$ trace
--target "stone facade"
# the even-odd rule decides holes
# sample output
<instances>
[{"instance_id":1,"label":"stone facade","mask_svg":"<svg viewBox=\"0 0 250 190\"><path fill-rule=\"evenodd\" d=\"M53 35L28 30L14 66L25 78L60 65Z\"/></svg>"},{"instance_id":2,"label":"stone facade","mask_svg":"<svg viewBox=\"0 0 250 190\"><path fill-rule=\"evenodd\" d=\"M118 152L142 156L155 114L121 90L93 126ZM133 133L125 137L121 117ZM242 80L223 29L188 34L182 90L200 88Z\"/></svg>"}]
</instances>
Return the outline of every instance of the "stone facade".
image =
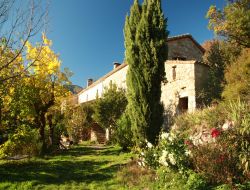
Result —
<instances>
[{"instance_id":1,"label":"stone facade","mask_svg":"<svg viewBox=\"0 0 250 190\"><path fill-rule=\"evenodd\" d=\"M162 85L162 95L161 99L164 104L165 109L173 113L171 114L178 114L182 112L187 111L191 112L195 110L198 106L198 93L202 90L207 79L207 74L209 67L194 60L183 61L177 60L168 60L165 64L165 69L167 82Z\"/></svg>"},{"instance_id":2,"label":"stone facade","mask_svg":"<svg viewBox=\"0 0 250 190\"><path fill-rule=\"evenodd\" d=\"M162 85L162 93L161 100L163 103L165 110L165 121L164 125L165 127L169 126L171 119L173 115L182 113L187 111L190 112L194 111L199 105L198 94L203 88L207 80L207 76L209 68L208 66L201 63L202 57L204 53L204 49L195 41L191 35L182 35L169 38L167 39L168 47L168 60L166 60L165 65L166 80ZM96 81L88 78L87 87L80 92L76 96L78 104L79 104L95 100L97 97L101 97L105 89L109 87L110 83L115 83L120 88L126 89L126 77L128 66L126 63L120 64L115 62L114 65L113 70ZM90 136L90 140L99 142L100 143L104 143L109 137L107 131L105 136L105 131L95 123L91 128ZM77 101L74 97L71 101Z\"/></svg>"},{"instance_id":3,"label":"stone facade","mask_svg":"<svg viewBox=\"0 0 250 190\"><path fill-rule=\"evenodd\" d=\"M191 35L183 35L170 38L167 41L169 49L168 48L169 59L165 63L165 67L166 77L167 81L162 84L162 95L161 99L164 105L165 109L169 111L173 114L177 114L186 111L192 112L197 107L197 95L198 91L202 89L202 87L207 79L206 77L207 75L208 67L200 62L204 53L204 49L195 41ZM119 65L115 63L114 69L103 77L93 83L78 94L78 103L82 103L90 101L95 100L97 96L101 97L104 90L111 83L116 83L118 87L126 89L126 74L129 66L125 63Z\"/></svg>"},{"instance_id":4,"label":"stone facade","mask_svg":"<svg viewBox=\"0 0 250 190\"><path fill-rule=\"evenodd\" d=\"M195 60L201 62L204 51L204 50L199 43L195 41L191 35L180 35L182 36L177 36L170 38L167 40L168 46L168 60Z\"/></svg>"}]
</instances>

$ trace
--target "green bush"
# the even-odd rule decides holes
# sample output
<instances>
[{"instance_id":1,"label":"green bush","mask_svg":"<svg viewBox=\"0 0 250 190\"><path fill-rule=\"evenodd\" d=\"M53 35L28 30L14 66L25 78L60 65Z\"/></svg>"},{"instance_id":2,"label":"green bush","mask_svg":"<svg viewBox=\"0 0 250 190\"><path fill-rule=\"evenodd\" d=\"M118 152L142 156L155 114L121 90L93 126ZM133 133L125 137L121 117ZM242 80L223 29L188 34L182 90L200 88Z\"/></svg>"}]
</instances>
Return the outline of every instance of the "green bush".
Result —
<instances>
[{"instance_id":1,"label":"green bush","mask_svg":"<svg viewBox=\"0 0 250 190\"><path fill-rule=\"evenodd\" d=\"M117 122L117 127L115 132L114 133L114 138L115 138L117 143L124 149L122 150L126 150L134 145L133 140L133 135L131 129L131 122L128 116L127 112L125 112Z\"/></svg>"},{"instance_id":2,"label":"green bush","mask_svg":"<svg viewBox=\"0 0 250 190\"><path fill-rule=\"evenodd\" d=\"M238 100L236 101L230 102L226 104L225 105L225 110L227 113L228 118L229 118L234 122L235 128L235 135L237 136L238 148L238 153L240 161L240 167L244 172L244 174L250 177L250 105L245 102Z\"/></svg>"},{"instance_id":3,"label":"green bush","mask_svg":"<svg viewBox=\"0 0 250 190\"><path fill-rule=\"evenodd\" d=\"M215 190L231 190L232 189L230 185L226 184L222 184L222 185L217 186L214 188L212 189Z\"/></svg>"},{"instance_id":4,"label":"green bush","mask_svg":"<svg viewBox=\"0 0 250 190\"><path fill-rule=\"evenodd\" d=\"M64 115L62 122L58 122L60 123L62 132L67 133L64 135L70 136L71 140L73 140L74 144L77 144L80 140L84 140L83 137L83 131L86 131L86 129L90 128L94 122L92 117L93 115L93 104L92 102L88 102L77 106L70 107L70 106L65 110Z\"/></svg>"},{"instance_id":5,"label":"green bush","mask_svg":"<svg viewBox=\"0 0 250 190\"><path fill-rule=\"evenodd\" d=\"M188 173L188 177L187 182L185 186L187 190L203 190L207 189L207 183L204 178L200 175L196 173L191 170Z\"/></svg>"},{"instance_id":6,"label":"green bush","mask_svg":"<svg viewBox=\"0 0 250 190\"><path fill-rule=\"evenodd\" d=\"M240 190L249 190L250 188L250 180L245 183L241 184L237 184L236 187Z\"/></svg>"},{"instance_id":7,"label":"green bush","mask_svg":"<svg viewBox=\"0 0 250 190\"><path fill-rule=\"evenodd\" d=\"M39 134L37 129L30 129L29 127L22 125L17 130L15 134L11 135L7 141L3 144L0 147L0 157L12 156L19 155L27 155L31 156L34 155L38 155L40 152L42 144L41 143L39 140Z\"/></svg>"},{"instance_id":8,"label":"green bush","mask_svg":"<svg viewBox=\"0 0 250 190\"><path fill-rule=\"evenodd\" d=\"M234 61L229 65L228 65L225 73L225 77L226 83L225 88L222 94L223 97L227 100L235 100L235 101L239 98L244 101L249 102L250 100L250 84L249 86L250 80L250 48L247 48L242 51L240 56Z\"/></svg>"},{"instance_id":9,"label":"green bush","mask_svg":"<svg viewBox=\"0 0 250 190\"><path fill-rule=\"evenodd\" d=\"M186 185L186 181L181 174L175 171L171 170L168 168L164 167L160 167L157 171L157 177L155 187L155 189L162 189L173 190L177 190L184 189L185 185Z\"/></svg>"}]
</instances>

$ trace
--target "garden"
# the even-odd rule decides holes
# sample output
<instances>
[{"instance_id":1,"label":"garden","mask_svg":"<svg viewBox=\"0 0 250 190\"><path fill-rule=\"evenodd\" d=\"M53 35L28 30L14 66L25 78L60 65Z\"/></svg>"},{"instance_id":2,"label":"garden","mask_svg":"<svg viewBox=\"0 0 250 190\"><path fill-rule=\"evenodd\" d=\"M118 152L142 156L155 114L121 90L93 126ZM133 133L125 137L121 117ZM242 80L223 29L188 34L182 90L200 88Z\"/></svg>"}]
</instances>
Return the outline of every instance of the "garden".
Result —
<instances>
[{"instance_id":1,"label":"garden","mask_svg":"<svg viewBox=\"0 0 250 190\"><path fill-rule=\"evenodd\" d=\"M164 63L168 58L168 47L166 40L169 34L167 30L167 20L163 14L160 0L145 0L142 4L135 0L126 19L124 28L125 60L129 67L126 77L126 90L111 82L104 88L101 98L97 93L95 101L80 104L76 103L77 98L70 80L72 73L68 68L61 69L61 61L58 54L52 50L52 42L44 32L41 36L41 42L33 43L30 39L35 33L44 14L39 15L35 10L37 6L33 4L30 17L16 17L16 26L27 26L24 33L25 39L14 36L15 26L9 36L1 37L0 44L0 189L104 189L138 189L152 190L156 189L183 190L250 190L250 71L249 0L229 1L222 11L211 5L207 13L208 27L219 37L202 44L205 51L202 62L209 67L207 82L202 89L197 90L196 95L197 110L190 112L169 114L161 101L161 86L169 82L165 75ZM95 141L90 142L89 133L93 125L98 126L104 131L109 131L109 137L103 145ZM0 13L7 14L10 1L3 0L0 4ZM8 21L7 15L0 25Z\"/></svg>"}]
</instances>

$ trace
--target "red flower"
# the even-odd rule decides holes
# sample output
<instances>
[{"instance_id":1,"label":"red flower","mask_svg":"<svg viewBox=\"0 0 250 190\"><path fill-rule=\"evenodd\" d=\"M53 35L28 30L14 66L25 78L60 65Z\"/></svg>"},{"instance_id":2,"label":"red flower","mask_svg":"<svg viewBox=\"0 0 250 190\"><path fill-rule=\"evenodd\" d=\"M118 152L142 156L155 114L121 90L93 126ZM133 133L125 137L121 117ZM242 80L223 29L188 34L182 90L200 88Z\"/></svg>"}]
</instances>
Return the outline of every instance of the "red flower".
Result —
<instances>
[{"instance_id":1,"label":"red flower","mask_svg":"<svg viewBox=\"0 0 250 190\"><path fill-rule=\"evenodd\" d=\"M226 160L226 156L224 155L220 155L216 160L217 163L221 163L225 161Z\"/></svg>"},{"instance_id":2,"label":"red flower","mask_svg":"<svg viewBox=\"0 0 250 190\"><path fill-rule=\"evenodd\" d=\"M185 139L184 144L189 145L193 144L188 140L186 140Z\"/></svg>"},{"instance_id":3,"label":"red flower","mask_svg":"<svg viewBox=\"0 0 250 190\"><path fill-rule=\"evenodd\" d=\"M220 131L218 129L214 128L212 128L211 131L211 136L214 138L218 137L220 135Z\"/></svg>"},{"instance_id":4,"label":"red flower","mask_svg":"<svg viewBox=\"0 0 250 190\"><path fill-rule=\"evenodd\" d=\"M188 146L190 148L194 147L193 146L193 143L192 142L188 140L184 140L184 144Z\"/></svg>"},{"instance_id":5,"label":"red flower","mask_svg":"<svg viewBox=\"0 0 250 190\"><path fill-rule=\"evenodd\" d=\"M225 156L223 155L222 154L219 158L222 163L225 159Z\"/></svg>"}]
</instances>

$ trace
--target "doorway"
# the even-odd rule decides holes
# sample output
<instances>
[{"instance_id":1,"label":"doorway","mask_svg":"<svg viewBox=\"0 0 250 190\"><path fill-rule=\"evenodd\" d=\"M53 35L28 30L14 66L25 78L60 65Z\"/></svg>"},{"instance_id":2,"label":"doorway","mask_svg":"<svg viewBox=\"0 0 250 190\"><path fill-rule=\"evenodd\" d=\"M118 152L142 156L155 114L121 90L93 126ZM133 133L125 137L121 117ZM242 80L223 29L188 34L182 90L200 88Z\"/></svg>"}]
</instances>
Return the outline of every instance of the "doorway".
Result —
<instances>
[{"instance_id":1,"label":"doorway","mask_svg":"<svg viewBox=\"0 0 250 190\"><path fill-rule=\"evenodd\" d=\"M181 97L183 98L179 98L179 107L178 105L180 113L184 113L188 111L188 97Z\"/></svg>"}]
</instances>

